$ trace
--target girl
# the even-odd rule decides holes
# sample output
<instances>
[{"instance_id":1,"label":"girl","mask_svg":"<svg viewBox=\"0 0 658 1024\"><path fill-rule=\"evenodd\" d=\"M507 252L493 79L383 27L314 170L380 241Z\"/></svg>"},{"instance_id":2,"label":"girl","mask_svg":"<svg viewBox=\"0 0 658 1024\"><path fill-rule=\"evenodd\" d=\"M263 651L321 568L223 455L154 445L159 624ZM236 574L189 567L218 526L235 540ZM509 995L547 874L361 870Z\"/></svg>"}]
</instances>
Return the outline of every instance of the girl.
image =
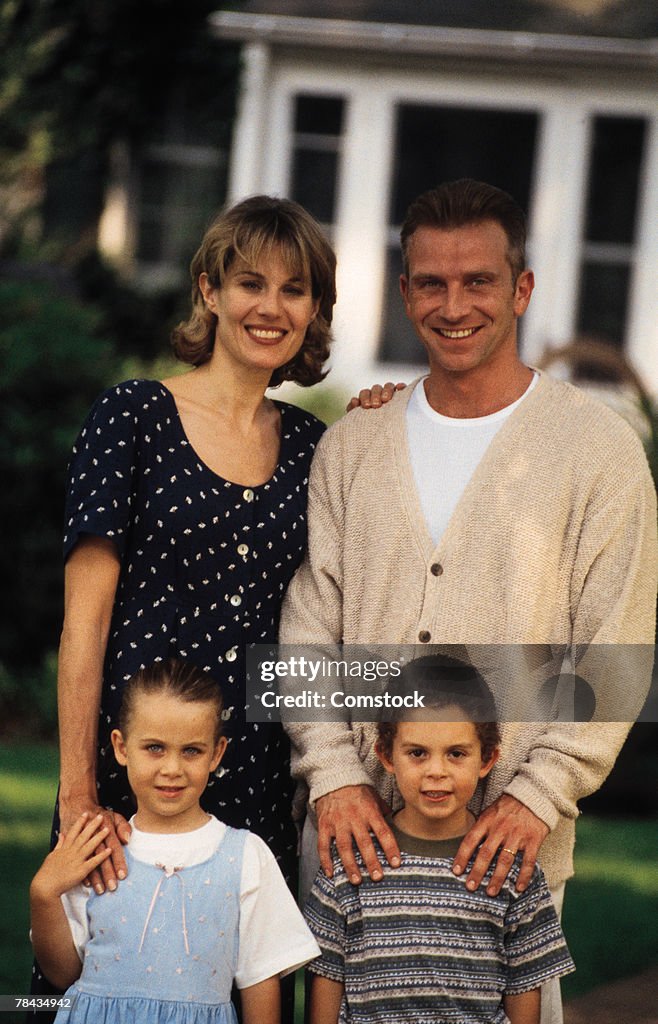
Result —
<instances>
[{"instance_id":1,"label":"girl","mask_svg":"<svg viewBox=\"0 0 658 1024\"><path fill-rule=\"evenodd\" d=\"M175 1020L179 1024L233 1024L237 1019L230 997L233 981L240 990L244 1024L278 1024L280 1017L279 980L320 953L267 846L254 833L228 827L202 809L199 801L211 774L218 768L228 742L221 734L222 696L213 678L191 665L172 658L135 673L125 688L117 727L110 736L117 762L125 767L137 806L126 854L129 875L112 891L100 894L81 884L111 853L104 843L109 831L101 815L82 814L47 857L31 884L32 942L41 967L53 984L68 989L57 1019L72 1024L124 1024Z\"/></svg>"}]
</instances>

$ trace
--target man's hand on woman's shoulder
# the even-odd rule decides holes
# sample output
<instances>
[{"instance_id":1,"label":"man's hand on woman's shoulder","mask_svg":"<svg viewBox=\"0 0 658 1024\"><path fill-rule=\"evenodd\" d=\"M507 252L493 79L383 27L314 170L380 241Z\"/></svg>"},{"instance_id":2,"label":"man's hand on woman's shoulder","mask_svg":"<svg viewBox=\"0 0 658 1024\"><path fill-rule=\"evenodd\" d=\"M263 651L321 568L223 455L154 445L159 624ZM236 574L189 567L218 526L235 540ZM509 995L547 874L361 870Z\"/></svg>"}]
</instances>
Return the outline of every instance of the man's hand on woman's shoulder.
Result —
<instances>
[{"instance_id":1,"label":"man's hand on woman's shoulder","mask_svg":"<svg viewBox=\"0 0 658 1024\"><path fill-rule=\"evenodd\" d=\"M388 381L384 386L377 384L369 388L365 388L360 391L358 396L352 397L346 408L347 413L356 408L363 408L367 409L378 408L390 401L394 396L396 392L404 389L407 385L401 382L394 384Z\"/></svg>"}]
</instances>

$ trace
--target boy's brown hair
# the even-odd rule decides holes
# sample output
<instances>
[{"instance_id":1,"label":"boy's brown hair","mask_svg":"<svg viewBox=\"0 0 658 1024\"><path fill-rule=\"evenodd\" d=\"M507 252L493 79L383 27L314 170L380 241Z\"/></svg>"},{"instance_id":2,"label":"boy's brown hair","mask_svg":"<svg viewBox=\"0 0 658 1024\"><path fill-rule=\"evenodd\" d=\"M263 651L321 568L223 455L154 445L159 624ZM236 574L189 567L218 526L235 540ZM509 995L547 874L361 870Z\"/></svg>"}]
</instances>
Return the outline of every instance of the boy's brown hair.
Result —
<instances>
[{"instance_id":1,"label":"boy's brown hair","mask_svg":"<svg viewBox=\"0 0 658 1024\"><path fill-rule=\"evenodd\" d=\"M437 654L415 659L404 666L399 676L389 682L388 693L405 695L417 690L424 698L424 713L418 720L440 720L439 715L433 718L432 711L440 711L456 706L474 726L480 742L482 760L487 762L501 742L500 729L497 721L495 704L490 690L483 677L473 665L449 655ZM377 729L378 733L377 750L390 761L399 723L408 719L408 715L403 707L388 720L378 722Z\"/></svg>"}]
</instances>

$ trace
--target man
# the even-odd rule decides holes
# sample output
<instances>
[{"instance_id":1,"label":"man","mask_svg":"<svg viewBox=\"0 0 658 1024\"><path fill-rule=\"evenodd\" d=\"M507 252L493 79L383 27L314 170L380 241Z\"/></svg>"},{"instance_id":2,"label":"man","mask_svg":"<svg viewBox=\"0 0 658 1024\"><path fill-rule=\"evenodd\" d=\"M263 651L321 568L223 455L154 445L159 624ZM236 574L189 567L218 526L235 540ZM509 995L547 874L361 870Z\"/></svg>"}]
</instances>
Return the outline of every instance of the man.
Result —
<instances>
[{"instance_id":1,"label":"man","mask_svg":"<svg viewBox=\"0 0 658 1024\"><path fill-rule=\"evenodd\" d=\"M377 413L356 410L325 433L314 458L309 494L309 552L288 591L282 616L281 639L283 643L579 645L653 644L655 632L656 566L656 495L641 445L634 431L617 415L581 391L533 371L518 357L517 322L528 307L535 281L525 262L525 217L513 198L490 185L463 179L426 192L411 204L401 233L404 272L400 281L405 309L427 353L430 373ZM557 902L571 872L577 800L598 787L611 768L629 726L609 720L599 724L506 722L501 757L487 783L483 811L460 845L453 868L460 875L480 845L466 883L476 889L495 855L498 861L487 891L497 893L518 850L524 853L517 888L526 888L538 853ZM392 795L377 768L372 723L289 724L294 750L293 771L306 781L318 828L318 850L323 869L330 872L329 844L334 837L346 871L355 882L361 878L352 848L355 841L372 878L382 875L369 834L375 832L391 865L397 864L397 846L384 818ZM601 707L614 708L614 674L602 673L596 696ZM640 711L647 680L637 682L632 714Z\"/></svg>"}]
</instances>

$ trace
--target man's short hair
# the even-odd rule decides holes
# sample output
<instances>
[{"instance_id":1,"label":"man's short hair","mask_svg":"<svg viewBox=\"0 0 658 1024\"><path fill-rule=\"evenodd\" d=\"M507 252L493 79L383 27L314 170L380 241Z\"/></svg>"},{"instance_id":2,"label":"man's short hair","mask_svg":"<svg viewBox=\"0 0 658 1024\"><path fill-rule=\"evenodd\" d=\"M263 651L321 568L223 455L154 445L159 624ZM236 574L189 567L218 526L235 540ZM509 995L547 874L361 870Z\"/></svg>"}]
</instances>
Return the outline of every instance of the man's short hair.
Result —
<instances>
[{"instance_id":1,"label":"man's short hair","mask_svg":"<svg viewBox=\"0 0 658 1024\"><path fill-rule=\"evenodd\" d=\"M498 223L505 232L508 242L508 256L514 283L526 266L526 216L519 204L506 192L494 186L468 178L445 182L421 194L409 205L401 231L401 242L404 272L408 276L409 265L408 256L409 240L419 227L430 227L449 230L490 220Z\"/></svg>"}]
</instances>

